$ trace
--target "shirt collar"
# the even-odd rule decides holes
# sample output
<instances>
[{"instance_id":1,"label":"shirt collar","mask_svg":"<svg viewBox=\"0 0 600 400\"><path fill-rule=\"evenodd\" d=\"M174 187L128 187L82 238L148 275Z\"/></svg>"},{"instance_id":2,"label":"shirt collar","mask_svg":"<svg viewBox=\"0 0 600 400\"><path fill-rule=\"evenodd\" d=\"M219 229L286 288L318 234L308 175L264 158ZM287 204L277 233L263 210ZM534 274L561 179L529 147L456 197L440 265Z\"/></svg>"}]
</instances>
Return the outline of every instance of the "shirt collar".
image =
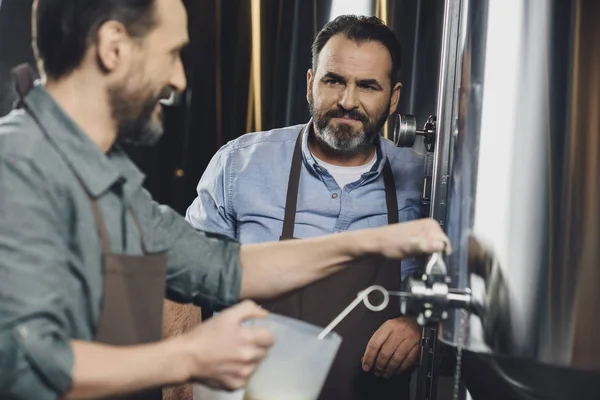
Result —
<instances>
[{"instance_id":1,"label":"shirt collar","mask_svg":"<svg viewBox=\"0 0 600 400\"><path fill-rule=\"evenodd\" d=\"M74 173L91 196L98 198L118 181L126 183L124 188L125 192L131 192L141 185L144 179L144 175L133 163L120 147L115 144L108 153L104 153L76 124L59 106L38 81L24 100L25 104L42 126L46 136L69 165Z\"/></svg>"},{"instance_id":2,"label":"shirt collar","mask_svg":"<svg viewBox=\"0 0 600 400\"><path fill-rule=\"evenodd\" d=\"M303 135L302 140L302 151L304 164L311 173L318 175L323 174L323 168L320 167L310 150L308 144L309 136L315 131L312 117L302 130L301 133ZM387 155L382 144L382 140L378 137L376 141L376 149L377 159L370 172L368 172L363 176L368 180L375 178L381 174L384 166L387 159Z\"/></svg>"}]
</instances>

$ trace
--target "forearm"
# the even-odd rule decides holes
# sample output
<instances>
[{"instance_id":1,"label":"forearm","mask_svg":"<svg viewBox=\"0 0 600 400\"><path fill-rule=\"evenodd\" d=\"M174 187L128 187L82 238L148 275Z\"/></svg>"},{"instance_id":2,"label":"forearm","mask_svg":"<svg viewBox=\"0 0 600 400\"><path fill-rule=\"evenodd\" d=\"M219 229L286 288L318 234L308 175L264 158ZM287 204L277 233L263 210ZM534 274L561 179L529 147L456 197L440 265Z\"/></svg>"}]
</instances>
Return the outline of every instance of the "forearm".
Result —
<instances>
[{"instance_id":1,"label":"forearm","mask_svg":"<svg viewBox=\"0 0 600 400\"><path fill-rule=\"evenodd\" d=\"M151 388L183 383L188 380L185 348L176 339L151 344L127 347L118 347L80 341L71 341L75 359L71 389L64 395L63 399L92 399L105 397L118 394L124 394Z\"/></svg>"},{"instance_id":2,"label":"forearm","mask_svg":"<svg viewBox=\"0 0 600 400\"><path fill-rule=\"evenodd\" d=\"M371 254L371 232L363 231L361 232L348 232L317 238L247 245L241 247L241 262L243 269L240 298L266 299L275 297L302 287L333 274Z\"/></svg>"}]
</instances>

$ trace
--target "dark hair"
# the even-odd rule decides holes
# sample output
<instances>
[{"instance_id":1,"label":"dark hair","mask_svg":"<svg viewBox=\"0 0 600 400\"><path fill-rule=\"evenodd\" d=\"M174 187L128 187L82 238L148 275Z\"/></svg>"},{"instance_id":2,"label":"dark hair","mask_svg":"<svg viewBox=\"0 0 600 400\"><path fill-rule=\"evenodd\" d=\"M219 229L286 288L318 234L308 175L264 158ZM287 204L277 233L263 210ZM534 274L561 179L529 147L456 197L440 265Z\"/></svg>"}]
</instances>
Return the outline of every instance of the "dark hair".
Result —
<instances>
[{"instance_id":1,"label":"dark hair","mask_svg":"<svg viewBox=\"0 0 600 400\"><path fill-rule=\"evenodd\" d=\"M142 38L153 28L156 22L155 17L155 0L35 0L33 8L32 22L33 30L33 49L41 69L51 78L59 78L71 72L79 66L90 44L94 42L99 28L106 22L110 20L116 20L123 23L129 35L135 38Z\"/></svg>"},{"instance_id":2,"label":"dark hair","mask_svg":"<svg viewBox=\"0 0 600 400\"><path fill-rule=\"evenodd\" d=\"M315 74L318 66L318 58L321 51L328 41L334 36L338 34L342 34L348 39L358 42L367 41L375 41L384 45L390 53L392 61L392 66L390 79L393 87L400 79L400 72L402 52L400 43L394 32L385 25L382 20L376 17L371 17L351 15L341 15L326 24L316 36L312 46L312 69Z\"/></svg>"}]
</instances>

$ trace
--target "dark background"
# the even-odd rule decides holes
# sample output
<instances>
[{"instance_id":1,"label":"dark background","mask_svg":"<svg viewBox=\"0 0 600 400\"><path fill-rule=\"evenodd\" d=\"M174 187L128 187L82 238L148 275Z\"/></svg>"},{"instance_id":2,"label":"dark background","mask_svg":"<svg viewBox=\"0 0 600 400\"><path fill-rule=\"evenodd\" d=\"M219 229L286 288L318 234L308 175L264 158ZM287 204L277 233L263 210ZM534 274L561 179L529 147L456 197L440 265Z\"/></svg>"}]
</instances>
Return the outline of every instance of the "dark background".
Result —
<instances>
[{"instance_id":1,"label":"dark background","mask_svg":"<svg viewBox=\"0 0 600 400\"><path fill-rule=\"evenodd\" d=\"M184 54L184 63L188 79L188 87L179 105L165 112L165 135L157 145L151 148L126 148L130 155L147 176L145 185L159 202L167 204L183 214L195 196L195 187L206 166L217 149L229 140L259 128L263 130L308 122L308 109L305 98L306 72L311 64L310 47L315 34L329 19L332 0L262 0L260 13L261 49L261 125L253 117L253 109L249 107L252 51L251 0L185 0L188 11L191 44ZM402 91L398 112L416 114L420 127L429 114L435 114L443 11L443 0L388 0L388 26L397 33L403 46ZM31 47L31 0L0 0L0 116L7 114L16 98L9 75L10 68L24 62L34 63ZM394 126L391 118L388 131Z\"/></svg>"}]
</instances>

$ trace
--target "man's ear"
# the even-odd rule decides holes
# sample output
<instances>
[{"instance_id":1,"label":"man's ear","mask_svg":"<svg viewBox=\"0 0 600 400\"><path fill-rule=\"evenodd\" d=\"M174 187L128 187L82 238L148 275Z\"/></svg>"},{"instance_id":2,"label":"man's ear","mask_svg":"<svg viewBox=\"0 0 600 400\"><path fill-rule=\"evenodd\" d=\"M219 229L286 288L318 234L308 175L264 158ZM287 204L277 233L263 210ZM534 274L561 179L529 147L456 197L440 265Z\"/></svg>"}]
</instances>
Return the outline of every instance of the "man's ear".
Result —
<instances>
[{"instance_id":1,"label":"man's ear","mask_svg":"<svg viewBox=\"0 0 600 400\"><path fill-rule=\"evenodd\" d=\"M311 99L313 81L314 77L312 69L308 69L307 72L307 78L306 76L307 84L307 88L306 99L310 104L310 97Z\"/></svg>"},{"instance_id":2,"label":"man's ear","mask_svg":"<svg viewBox=\"0 0 600 400\"><path fill-rule=\"evenodd\" d=\"M117 21L111 20L101 25L97 33L95 51L96 49L96 57L99 65L105 72L113 72L130 57L131 49L131 40L123 24Z\"/></svg>"},{"instance_id":3,"label":"man's ear","mask_svg":"<svg viewBox=\"0 0 600 400\"><path fill-rule=\"evenodd\" d=\"M396 112L400 97L402 85L403 84L399 82L393 87L390 102L390 109L389 116Z\"/></svg>"}]
</instances>

